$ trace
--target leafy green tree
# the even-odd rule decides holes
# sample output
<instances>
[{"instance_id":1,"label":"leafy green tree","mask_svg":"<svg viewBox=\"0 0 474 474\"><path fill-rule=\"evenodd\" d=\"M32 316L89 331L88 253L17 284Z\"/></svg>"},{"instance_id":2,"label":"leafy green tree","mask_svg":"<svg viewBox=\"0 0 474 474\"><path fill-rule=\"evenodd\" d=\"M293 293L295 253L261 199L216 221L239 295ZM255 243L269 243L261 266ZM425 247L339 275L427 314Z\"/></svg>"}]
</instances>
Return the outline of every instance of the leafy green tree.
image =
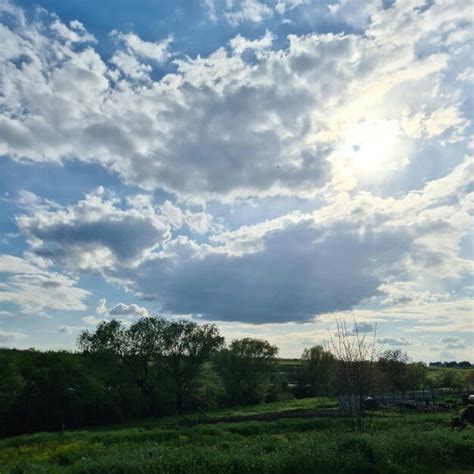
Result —
<instances>
[{"instance_id":1,"label":"leafy green tree","mask_svg":"<svg viewBox=\"0 0 474 474\"><path fill-rule=\"evenodd\" d=\"M408 355L399 349L393 350L385 350L380 356L377 363L377 368L382 389L395 392L401 391L405 391L409 389L408 376L408 364L409 360Z\"/></svg>"},{"instance_id":2,"label":"leafy green tree","mask_svg":"<svg viewBox=\"0 0 474 474\"><path fill-rule=\"evenodd\" d=\"M153 401L158 385L163 384L163 377L170 377L174 386L176 409L181 412L183 405L183 401L203 363L209 360L223 344L224 340L220 335L216 326L207 324L199 325L194 322L184 320L170 321L160 317L141 318L128 328L124 328L120 322L115 320L100 323L94 332L84 331L80 336L78 342L79 347L87 353L107 353L116 356L133 377L142 394L149 400L150 412L153 412Z\"/></svg>"},{"instance_id":3,"label":"leafy green tree","mask_svg":"<svg viewBox=\"0 0 474 474\"><path fill-rule=\"evenodd\" d=\"M465 382L466 388L468 391L474 387L474 370L469 370L465 375Z\"/></svg>"},{"instance_id":4,"label":"leafy green tree","mask_svg":"<svg viewBox=\"0 0 474 474\"><path fill-rule=\"evenodd\" d=\"M57 430L66 427L74 427L86 424L94 417L95 408L103 393L103 386L93 375L87 372L77 356L66 352L36 353L30 366L24 368L25 385L15 407L14 413L16 428L20 431Z\"/></svg>"},{"instance_id":5,"label":"leafy green tree","mask_svg":"<svg viewBox=\"0 0 474 474\"><path fill-rule=\"evenodd\" d=\"M120 321L115 320L100 323L94 332L83 331L78 338L78 346L87 354L106 354L114 356L120 360L124 367L133 378L135 383L148 401L149 411L153 414L153 397L160 380L159 366L156 362L157 358L161 355L163 346L163 333L166 322L163 318L142 318L134 323L128 328L124 328Z\"/></svg>"},{"instance_id":6,"label":"leafy green tree","mask_svg":"<svg viewBox=\"0 0 474 474\"><path fill-rule=\"evenodd\" d=\"M226 391L228 402L232 405L245 405L263 402L267 395L274 372L278 350L276 346L271 345L268 341L249 338L232 341L228 348L223 349L216 359L216 368L221 377Z\"/></svg>"},{"instance_id":7,"label":"leafy green tree","mask_svg":"<svg viewBox=\"0 0 474 474\"><path fill-rule=\"evenodd\" d=\"M406 374L407 381L407 385L408 389L419 389L426 386L427 379L428 373L427 368L425 363L421 362L412 363L408 364L407 369L407 376Z\"/></svg>"},{"instance_id":8,"label":"leafy green tree","mask_svg":"<svg viewBox=\"0 0 474 474\"><path fill-rule=\"evenodd\" d=\"M441 388L462 389L464 384L463 382L462 374L454 369L441 369L436 379L436 385Z\"/></svg>"},{"instance_id":9,"label":"leafy green tree","mask_svg":"<svg viewBox=\"0 0 474 474\"><path fill-rule=\"evenodd\" d=\"M306 348L303 352L300 379L300 383L305 385L307 394L311 396L322 395L327 395L330 390L331 373L334 368L335 359L332 353L325 350L321 345L317 345L310 348Z\"/></svg>"},{"instance_id":10,"label":"leafy green tree","mask_svg":"<svg viewBox=\"0 0 474 474\"><path fill-rule=\"evenodd\" d=\"M6 431L6 418L14 405L19 398L26 382L21 375L16 362L14 358L5 353L6 354L0 354L0 435Z\"/></svg>"},{"instance_id":11,"label":"leafy green tree","mask_svg":"<svg viewBox=\"0 0 474 474\"><path fill-rule=\"evenodd\" d=\"M181 413L185 398L188 394L204 363L210 360L224 344L224 338L220 335L216 326L212 324L199 325L194 322L185 320L165 321L162 327L160 354L157 361L164 372L172 378L175 389L176 410Z\"/></svg>"}]
</instances>

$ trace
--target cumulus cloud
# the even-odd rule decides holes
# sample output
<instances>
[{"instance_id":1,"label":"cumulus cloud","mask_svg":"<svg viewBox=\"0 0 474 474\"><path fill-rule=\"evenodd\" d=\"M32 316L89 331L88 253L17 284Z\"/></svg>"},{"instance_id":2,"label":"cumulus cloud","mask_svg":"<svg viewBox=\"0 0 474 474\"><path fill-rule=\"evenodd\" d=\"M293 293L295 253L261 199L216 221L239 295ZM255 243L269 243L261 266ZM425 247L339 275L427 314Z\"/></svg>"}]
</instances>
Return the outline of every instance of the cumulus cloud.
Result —
<instances>
[{"instance_id":1,"label":"cumulus cloud","mask_svg":"<svg viewBox=\"0 0 474 474\"><path fill-rule=\"evenodd\" d=\"M198 242L182 235L150 242L143 250L133 231L135 225L116 226L113 238L108 242L108 234L102 231L111 220L121 222L137 214L152 229L154 220L179 230L190 217L170 201L155 207L145 195L130 197L125 205L104 198L104 190L68 207L38 211L17 219L38 254L44 256L47 249L58 243L86 251L82 229L84 216L99 230L87 234L87 245L106 244L115 265L100 266L101 275L133 291L141 298L156 300L164 311L174 314L190 314L207 319L263 323L268 322L307 321L320 314L347 310L372 300L392 307L402 304L425 304L449 299L449 293L435 293L432 288L467 277L471 263L458 256L459 243L468 230L469 206L463 197L471 178L471 161L467 159L448 175L400 198L376 198L367 194L339 198L333 203L308 213L294 212L275 219L225 232L216 229L206 242ZM105 299L98 303L97 313L144 315L144 307L122 304L108 310ZM67 260L73 270L89 269L81 259ZM457 204L446 207L445 200L457 199ZM450 237L439 246L439 236L445 234ZM47 256L61 260L62 252L57 256L52 251ZM416 275L431 275L429 280L422 280ZM49 231L57 225L61 226L61 232Z\"/></svg>"},{"instance_id":2,"label":"cumulus cloud","mask_svg":"<svg viewBox=\"0 0 474 474\"><path fill-rule=\"evenodd\" d=\"M172 231L185 226L194 234L204 234L222 229L222 225L218 224L211 215L202 211L198 212L180 208L168 201L160 206L155 205L149 195L142 194L130 196L124 200L100 187L94 191L86 195L84 199L68 206L62 206L50 201L42 201L31 193L23 192L29 198L23 205L24 212L16 217L17 226L27 238L35 255L74 269L102 272L106 269L124 266L135 266L161 248L164 243L171 239Z\"/></svg>"},{"instance_id":3,"label":"cumulus cloud","mask_svg":"<svg viewBox=\"0 0 474 474\"><path fill-rule=\"evenodd\" d=\"M393 346L408 346L413 344L414 343L410 340L404 337L388 337L384 338L381 338L377 339L377 343Z\"/></svg>"},{"instance_id":4,"label":"cumulus cloud","mask_svg":"<svg viewBox=\"0 0 474 474\"><path fill-rule=\"evenodd\" d=\"M99 188L75 203L60 204L47 201L26 191L19 196L16 222L32 253L23 259L5 256L0 300L16 303L24 310L80 307L85 296L76 286L80 272L95 272L146 300L154 300L166 312L205 319L257 323L311 320L315 316L368 304L378 305L383 317L417 318L415 330L440 331L440 326L425 327L424 313L446 315L456 297L462 300L471 282L471 265L462 244L469 237L473 167L465 135L469 133L470 71L465 66L471 52L469 2L398 2L380 9L380 3L321 2L326 15L355 17L350 33L289 35L286 43L269 31L255 39L236 34L228 44L204 56L186 57L170 51L170 37L158 43L147 42L134 33L113 32L117 49L108 58L98 53L93 38L80 23L61 24L57 17L45 15L31 23L12 5L7 13L18 18L0 27L2 79L0 117L0 153L18 161L59 163L71 159L101 165L146 191L123 198ZM224 9L207 0L211 13L235 24L292 15L315 3L304 0L225 2ZM220 206L218 215L231 213L250 198L271 208L271 217L255 211L257 224L244 225L236 218L228 228L209 210ZM85 322L93 325L109 314L144 315L147 310L137 305L120 303L109 309L104 298ZM465 329L469 324L465 310L457 323L449 318L450 329ZM387 174L400 178L394 189L382 185ZM387 338L387 344L407 345L413 340L405 338ZM421 170L416 179L401 180L406 170ZM75 273L62 275L51 270L56 265ZM44 287L42 304L34 288ZM305 199L304 211L293 210ZM172 194L145 192L159 189ZM163 65L173 73L162 75ZM167 196L158 204L155 196ZM361 325L368 330L373 321Z\"/></svg>"},{"instance_id":5,"label":"cumulus cloud","mask_svg":"<svg viewBox=\"0 0 474 474\"><path fill-rule=\"evenodd\" d=\"M101 319L91 315L89 316L83 317L82 320L85 323L94 326L98 325L100 322L105 321L105 319Z\"/></svg>"},{"instance_id":6,"label":"cumulus cloud","mask_svg":"<svg viewBox=\"0 0 474 474\"><path fill-rule=\"evenodd\" d=\"M271 33L250 41L237 35L227 48L221 48L204 57L173 59L176 72L152 81L151 69L169 59L169 38L158 43L146 42L134 33L114 33L119 40L116 52L107 61L89 44L87 48L58 31L57 17L5 26L0 31L2 43L11 45L3 58L2 111L0 117L1 153L18 160L58 162L72 158L101 164L121 176L124 181L149 189L160 188L190 199L234 199L240 196L313 195L330 183L352 187L347 173L358 154L337 148L363 123L369 123L377 130L385 123L393 123L397 130L395 147L400 152L381 168L399 169L409 163L414 143L418 138L442 135L446 142L458 140L466 126L466 118L461 110L455 58L468 53L459 48L461 39L452 35L445 54L429 50L442 26L449 25L449 30L468 31L469 2L444 2L423 10L403 3L393 8L375 11L364 35L330 34L289 35L287 47L273 50ZM257 21L273 11L266 3L253 0L233 4L232 22L244 18ZM88 39L83 26L72 22L66 30ZM250 48L256 53L256 61L247 61L244 54ZM456 73L452 82L448 81L450 68ZM448 93L438 94L441 86ZM117 76L117 67L125 75Z\"/></svg>"},{"instance_id":7,"label":"cumulus cloud","mask_svg":"<svg viewBox=\"0 0 474 474\"><path fill-rule=\"evenodd\" d=\"M163 63L168 59L170 54L168 48L173 39L168 38L160 42L148 42L141 39L140 37L133 33L122 33L118 31L113 31L111 34L124 43L128 51L137 55L143 58L152 60L158 63Z\"/></svg>"},{"instance_id":8,"label":"cumulus cloud","mask_svg":"<svg viewBox=\"0 0 474 474\"><path fill-rule=\"evenodd\" d=\"M85 199L69 207L31 205L29 213L18 216L17 221L18 226L29 240L37 255L52 259L65 265L85 270L99 270L116 265L132 265L144 257L154 246L158 245L169 236L170 227L165 218L156 211L152 204L143 200L129 201L129 206L124 209L120 207L121 200L113 196L105 197L103 188L99 188L93 193L86 195Z\"/></svg>"},{"instance_id":9,"label":"cumulus cloud","mask_svg":"<svg viewBox=\"0 0 474 474\"><path fill-rule=\"evenodd\" d=\"M149 314L146 308L133 304L128 305L123 303L119 303L109 310L109 314L112 316L121 315L126 315L144 317L148 317Z\"/></svg>"},{"instance_id":10,"label":"cumulus cloud","mask_svg":"<svg viewBox=\"0 0 474 474\"><path fill-rule=\"evenodd\" d=\"M117 316L127 316L150 317L147 309L136 304L131 304L119 303L114 306L110 308L107 307L107 302L105 298L99 300L96 309L96 314L103 317L102 318L98 318L94 316L87 316L81 319L85 322L89 324L95 325L104 320L104 315Z\"/></svg>"},{"instance_id":11,"label":"cumulus cloud","mask_svg":"<svg viewBox=\"0 0 474 474\"><path fill-rule=\"evenodd\" d=\"M24 313L35 314L44 313L48 310L55 310L74 311L87 309L83 301L91 293L87 290L77 287L78 279L49 270L23 258L6 255L0 255L0 302L14 304Z\"/></svg>"}]
</instances>

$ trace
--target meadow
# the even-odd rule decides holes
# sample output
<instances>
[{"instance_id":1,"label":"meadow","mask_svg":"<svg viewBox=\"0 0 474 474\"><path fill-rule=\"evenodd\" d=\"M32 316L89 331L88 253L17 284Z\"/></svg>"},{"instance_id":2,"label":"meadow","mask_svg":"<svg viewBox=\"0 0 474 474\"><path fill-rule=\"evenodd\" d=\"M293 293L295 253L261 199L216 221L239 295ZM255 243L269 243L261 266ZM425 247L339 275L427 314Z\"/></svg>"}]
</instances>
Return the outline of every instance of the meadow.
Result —
<instances>
[{"instance_id":1,"label":"meadow","mask_svg":"<svg viewBox=\"0 0 474 474\"><path fill-rule=\"evenodd\" d=\"M474 467L474 430L470 427L458 432L449 426L454 412L436 413L400 413L393 411L369 413L364 432L360 434L353 433L349 418L307 416L307 411L332 408L336 414L336 399L318 397L301 400L289 400L242 408L219 410L208 413L205 422L195 414L145 420L130 424L105 426L87 430L75 430L56 433L39 433L0 440L0 474L59 473L91 474L146 473L330 473L469 473ZM219 421L226 417L284 413L301 409L302 418L284 418L268 421L249 420L237 422Z\"/></svg>"}]
</instances>

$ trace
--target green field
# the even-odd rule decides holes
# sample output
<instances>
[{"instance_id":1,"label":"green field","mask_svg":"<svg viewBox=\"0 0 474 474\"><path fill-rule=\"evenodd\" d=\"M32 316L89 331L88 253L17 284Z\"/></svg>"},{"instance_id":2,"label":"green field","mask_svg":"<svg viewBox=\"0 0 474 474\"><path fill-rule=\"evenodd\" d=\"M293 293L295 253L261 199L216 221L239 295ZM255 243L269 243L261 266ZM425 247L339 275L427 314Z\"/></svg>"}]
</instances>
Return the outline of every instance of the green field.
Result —
<instances>
[{"instance_id":1,"label":"green field","mask_svg":"<svg viewBox=\"0 0 474 474\"><path fill-rule=\"evenodd\" d=\"M231 410L221 410L208 414L207 423L197 424L197 416L172 417L159 420L148 420L130 425L118 425L86 430L26 435L0 440L0 473L135 473L296 473L376 473L471 472L474 467L474 429L468 428L460 432L450 429L452 413L436 414L420 414L374 413L367 423L367 431L359 435L351 432L349 419L338 417L305 417L267 421L215 422L226 416L245 416L280 413L290 410L310 411L335 406L334 399L316 399L294 400Z\"/></svg>"}]
</instances>

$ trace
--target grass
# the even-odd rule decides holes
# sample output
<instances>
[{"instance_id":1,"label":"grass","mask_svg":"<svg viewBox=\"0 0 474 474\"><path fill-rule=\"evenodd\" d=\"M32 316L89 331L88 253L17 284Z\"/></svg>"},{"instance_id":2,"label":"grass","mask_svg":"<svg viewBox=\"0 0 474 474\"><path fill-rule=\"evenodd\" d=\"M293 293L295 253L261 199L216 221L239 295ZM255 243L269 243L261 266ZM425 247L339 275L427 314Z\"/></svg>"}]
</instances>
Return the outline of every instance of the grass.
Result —
<instances>
[{"instance_id":1,"label":"grass","mask_svg":"<svg viewBox=\"0 0 474 474\"><path fill-rule=\"evenodd\" d=\"M255 405L247 407L238 407L230 409L226 408L226 409L217 410L209 414L210 418L214 417L229 416L243 416L264 414L289 411L294 410L313 410L331 408L336 408L339 406L337 400L331 397L315 397L317 398L294 399L275 402L265 404Z\"/></svg>"},{"instance_id":2,"label":"grass","mask_svg":"<svg viewBox=\"0 0 474 474\"><path fill-rule=\"evenodd\" d=\"M93 430L58 433L41 433L0 440L0 474L42 473L107 474L140 472L145 473L299 473L404 473L443 472L460 473L471 472L474 465L474 429L455 432L449 428L450 414L406 414L403 418L392 412L386 416L377 415L371 418L367 431L361 435L351 434L349 420L342 418L309 418L281 419L267 422L255 421L179 426L180 419L176 417L167 420L147 421L124 427L110 427ZM215 412L210 416L261 414L287 410L317 408L334 401L321 399L306 399L275 403L262 406Z\"/></svg>"}]
</instances>

